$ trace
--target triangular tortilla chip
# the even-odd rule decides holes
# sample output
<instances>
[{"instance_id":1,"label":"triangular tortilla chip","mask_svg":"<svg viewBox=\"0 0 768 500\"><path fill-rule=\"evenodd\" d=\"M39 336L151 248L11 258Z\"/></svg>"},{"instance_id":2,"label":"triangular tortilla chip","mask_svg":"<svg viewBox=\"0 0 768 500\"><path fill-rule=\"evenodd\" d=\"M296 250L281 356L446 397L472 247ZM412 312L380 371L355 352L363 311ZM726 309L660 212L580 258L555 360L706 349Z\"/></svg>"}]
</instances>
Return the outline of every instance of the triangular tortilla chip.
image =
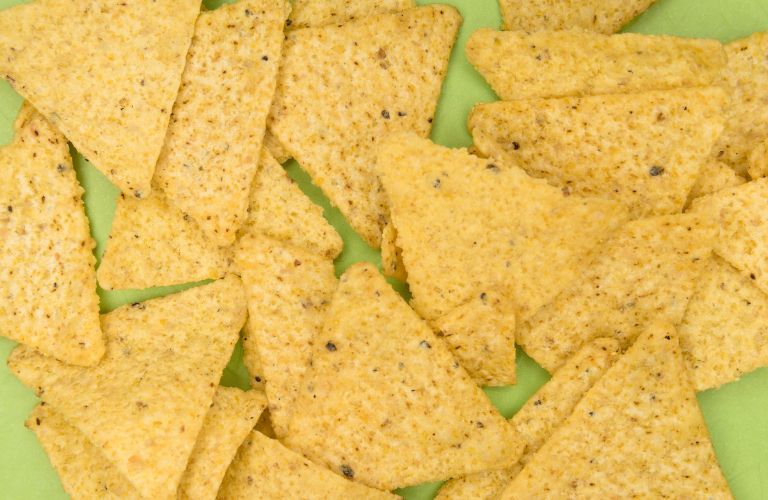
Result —
<instances>
[{"instance_id":1,"label":"triangular tortilla chip","mask_svg":"<svg viewBox=\"0 0 768 500\"><path fill-rule=\"evenodd\" d=\"M345 499L388 500L396 500L398 496L373 489L361 484L353 482L311 462L299 454L285 447L278 441L255 431L247 438L228 471L218 497L221 500L264 499L284 498L290 495L297 495L306 500Z\"/></svg>"},{"instance_id":2,"label":"triangular tortilla chip","mask_svg":"<svg viewBox=\"0 0 768 500\"><path fill-rule=\"evenodd\" d=\"M237 388L219 387L214 396L212 405L207 413L180 484L180 499L207 500L214 500L227 470L239 448L256 424L267 403L265 395L259 391L243 391Z\"/></svg>"},{"instance_id":3,"label":"triangular tortilla chip","mask_svg":"<svg viewBox=\"0 0 768 500\"><path fill-rule=\"evenodd\" d=\"M573 413L543 446L505 491L503 499L540 497L555 498L731 498L727 484L720 470L699 408L683 362L676 332L671 325L655 324L642 334L635 344L595 385L578 404Z\"/></svg>"},{"instance_id":4,"label":"triangular tortilla chip","mask_svg":"<svg viewBox=\"0 0 768 500\"><path fill-rule=\"evenodd\" d=\"M147 0L120 2L98 0L85 3L72 0L39 0L0 12L0 73L74 144L77 149L127 195L141 197L149 194L152 175L164 140L169 119L179 86L200 5L200 0Z\"/></svg>"},{"instance_id":5,"label":"triangular tortilla chip","mask_svg":"<svg viewBox=\"0 0 768 500\"><path fill-rule=\"evenodd\" d=\"M312 364L305 376L285 443L310 459L348 477L383 490L482 471L509 467L516 462L523 450L521 439L452 356L445 345L370 264L354 264L342 277L326 317L322 332L314 341Z\"/></svg>"},{"instance_id":6,"label":"triangular tortilla chip","mask_svg":"<svg viewBox=\"0 0 768 500\"><path fill-rule=\"evenodd\" d=\"M616 200L627 206L633 218L680 213L686 203L688 194L723 127L723 109L727 96L719 87L711 87L630 94L515 101L477 105L471 113L469 125L476 146L485 156L500 159L511 165L518 165L535 177L544 178L553 185L581 196L596 196Z\"/></svg>"},{"instance_id":7,"label":"triangular tortilla chip","mask_svg":"<svg viewBox=\"0 0 768 500\"><path fill-rule=\"evenodd\" d=\"M732 99L726 114L727 119L725 128L713 150L716 157L725 162L742 175L747 172L749 155L756 146L768 136L768 107L764 104L768 98L768 65L764 62L768 51L768 33L756 33L747 38L724 45L729 62L722 75L723 85L731 90Z\"/></svg>"},{"instance_id":8,"label":"triangular tortilla chip","mask_svg":"<svg viewBox=\"0 0 768 500\"><path fill-rule=\"evenodd\" d=\"M168 201L193 218L211 242L221 247L231 245L246 217L251 185L257 170L267 117L275 90L283 40L283 27L290 5L284 0L241 0L212 11L203 12L198 19L176 103L173 108L165 144L159 158L153 184L164 192Z\"/></svg>"},{"instance_id":9,"label":"triangular tortilla chip","mask_svg":"<svg viewBox=\"0 0 768 500\"><path fill-rule=\"evenodd\" d=\"M746 179L738 174L726 164L717 160L709 158L703 162L696 181L689 192L687 205L690 205L694 199L714 193L723 189L740 185L746 182Z\"/></svg>"},{"instance_id":10,"label":"triangular tortilla chip","mask_svg":"<svg viewBox=\"0 0 768 500\"><path fill-rule=\"evenodd\" d=\"M342 253L343 241L336 231L323 216L321 207L315 204L304 194L276 160L266 150L262 152L260 169L256 175L251 189L249 214L243 232L261 233L271 238L305 249L332 259Z\"/></svg>"},{"instance_id":11,"label":"triangular tortilla chip","mask_svg":"<svg viewBox=\"0 0 768 500\"><path fill-rule=\"evenodd\" d=\"M520 169L475 157L462 150L444 148L412 135L401 134L392 136L381 147L377 165L391 205L391 216L398 233L398 240L407 270L414 309L431 322L492 287L500 287L515 306L518 322L523 320L549 301L577 275L587 253L626 220L626 212L616 202L565 195L560 190L528 176Z\"/></svg>"},{"instance_id":12,"label":"triangular tortilla chip","mask_svg":"<svg viewBox=\"0 0 768 500\"><path fill-rule=\"evenodd\" d=\"M333 264L331 260L295 247L287 246L263 236L247 235L238 244L235 259L247 291L249 312L248 331L243 343L245 365L252 374L258 369L254 362L258 358L265 385L273 426L278 437L284 438L297 395L301 386L301 379L310 363L313 342L320 331L325 314L337 285Z\"/></svg>"},{"instance_id":13,"label":"triangular tortilla chip","mask_svg":"<svg viewBox=\"0 0 768 500\"><path fill-rule=\"evenodd\" d=\"M694 388L698 391L714 388L739 379L742 375L763 366L768 366L768 295L759 290L749 278L742 275L728 263L715 256L708 264L697 284L697 289L692 298L679 329L681 345Z\"/></svg>"},{"instance_id":14,"label":"triangular tortilla chip","mask_svg":"<svg viewBox=\"0 0 768 500\"><path fill-rule=\"evenodd\" d=\"M92 252L94 246L82 200L83 190L78 183L65 138L29 105L24 105L14 125L15 135L13 142L0 150L0 167L4 180L0 185L0 315L0 335L25 344L65 362L81 365L94 365L102 356L105 349L99 322L99 299L96 293L95 259Z\"/></svg>"},{"instance_id":15,"label":"triangular tortilla chip","mask_svg":"<svg viewBox=\"0 0 768 500\"><path fill-rule=\"evenodd\" d=\"M517 340L526 352L550 372L556 369L582 345L591 339L604 336L615 337L625 349L652 321L665 320L677 325L682 319L689 300L710 255L717 229L706 219L690 215L676 215L644 219L628 223L600 248L593 260L572 284L528 321L517 328Z\"/></svg>"},{"instance_id":16,"label":"triangular tortilla chip","mask_svg":"<svg viewBox=\"0 0 768 500\"><path fill-rule=\"evenodd\" d=\"M466 48L468 59L490 84L498 96L504 100L625 93L711 85L719 78L719 73L725 65L726 57L722 45L716 40L693 39L668 36L655 36L629 33L609 36L581 31L544 31L529 33L522 31L498 31L482 28L471 35Z\"/></svg>"},{"instance_id":17,"label":"triangular tortilla chip","mask_svg":"<svg viewBox=\"0 0 768 500\"><path fill-rule=\"evenodd\" d=\"M622 27L653 4L657 0L550 0L546 1L534 0L499 0L503 19L503 29L510 30L538 31L543 30L563 30L575 28L607 34L615 33Z\"/></svg>"},{"instance_id":18,"label":"triangular tortilla chip","mask_svg":"<svg viewBox=\"0 0 768 500\"><path fill-rule=\"evenodd\" d=\"M130 483L79 430L72 426L48 405L39 405L32 411L25 425L35 433L58 475L64 490L72 499L83 499L138 500L142 497Z\"/></svg>"},{"instance_id":19,"label":"triangular tortilla chip","mask_svg":"<svg viewBox=\"0 0 768 500\"><path fill-rule=\"evenodd\" d=\"M339 25L352 20L378 14L405 10L415 5L413 0L294 0L289 23L290 28L318 27L332 24Z\"/></svg>"},{"instance_id":20,"label":"triangular tortilla chip","mask_svg":"<svg viewBox=\"0 0 768 500\"><path fill-rule=\"evenodd\" d=\"M411 9L398 13L366 17L343 25L292 31L288 35L269 129L348 219L352 227L373 247L379 248L383 225L387 216L386 199L373 167L378 142L389 133L395 131L412 131L425 138L429 134L448 60L461 19L453 7L434 5Z\"/></svg>"},{"instance_id":21,"label":"triangular tortilla chip","mask_svg":"<svg viewBox=\"0 0 768 500\"><path fill-rule=\"evenodd\" d=\"M407 281L407 272L402 261L402 249L397 246L397 232L394 226L391 222L387 222L384 226L382 233L381 250L382 270L385 276L394 278L403 282Z\"/></svg>"},{"instance_id":22,"label":"triangular tortilla chip","mask_svg":"<svg viewBox=\"0 0 768 500\"><path fill-rule=\"evenodd\" d=\"M757 179L763 177L768 177L768 138L758 144L752 151L749 156L748 173L751 179Z\"/></svg>"},{"instance_id":23,"label":"triangular tortilla chip","mask_svg":"<svg viewBox=\"0 0 768 500\"><path fill-rule=\"evenodd\" d=\"M172 285L220 278L225 274L228 265L226 254L207 239L195 222L191 218L168 203L161 193L155 193L142 201L122 194L118 199L109 238L97 272L99 284L105 289L143 289L151 287Z\"/></svg>"},{"instance_id":24,"label":"triangular tortilla chip","mask_svg":"<svg viewBox=\"0 0 768 500\"><path fill-rule=\"evenodd\" d=\"M448 481L439 491L436 500L462 499L491 500L498 498L509 483L552 434L571 413L583 396L608 369L619 355L619 344L615 339L599 338L585 345L559 369L555 372L550 380L535 393L511 419L511 423L520 433L526 442L526 449L518 464L508 470L484 472Z\"/></svg>"},{"instance_id":25,"label":"triangular tortilla chip","mask_svg":"<svg viewBox=\"0 0 768 500\"><path fill-rule=\"evenodd\" d=\"M165 297L122 307L102 317L102 326L107 339L107 352L98 366L91 368L81 368L63 364L22 347L15 349L9 359L9 368L27 385L35 388L38 396L84 434L145 498L175 498L176 491L225 365L229 359L246 315L245 298L240 280L231 276L217 282Z\"/></svg>"}]
</instances>

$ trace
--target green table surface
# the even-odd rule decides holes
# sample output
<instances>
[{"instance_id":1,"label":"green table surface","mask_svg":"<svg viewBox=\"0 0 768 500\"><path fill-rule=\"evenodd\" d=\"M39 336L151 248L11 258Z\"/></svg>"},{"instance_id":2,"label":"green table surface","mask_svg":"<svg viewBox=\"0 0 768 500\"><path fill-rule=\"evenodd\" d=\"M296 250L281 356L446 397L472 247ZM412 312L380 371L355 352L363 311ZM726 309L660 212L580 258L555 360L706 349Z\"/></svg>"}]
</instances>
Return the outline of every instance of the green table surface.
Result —
<instances>
[{"instance_id":1,"label":"green table surface","mask_svg":"<svg viewBox=\"0 0 768 500\"><path fill-rule=\"evenodd\" d=\"M741 380L718 389L700 393L698 397L719 461L736 499L768 499L768 368L748 374ZM0 336L0 499L54 499L67 498L54 471L33 433L22 426L25 418L37 402L36 397L8 372L5 361L15 344ZM661 0L627 27L626 31L643 33L715 38L725 42L768 29L768 0ZM464 21L444 85L432 136L437 143L453 147L469 146L471 142L465 124L468 112L475 102L496 101L496 96L465 59L464 46L470 34L481 27L499 28L500 16L497 0L443 0L439 3L454 5L461 11ZM111 223L117 191L104 177L73 150L78 177L85 188L85 201L93 235L97 243L96 256L101 256ZM336 260L336 272L341 272L352 263L363 260L380 263L380 254L365 245L294 161L285 166L309 197L324 208L324 214L345 239L344 253ZM520 350L518 360L519 382L515 387L486 388L487 395L505 416L511 417L534 391L548 380L549 375ZM21 104L21 99L4 81L0 81L0 145L11 141L13 120ZM105 292L99 289L102 311L106 312L126 303L150 298L181 290L184 286L138 291ZM222 378L222 384L247 388L249 377L242 363L242 351L239 344ZM435 483L398 491L410 500L432 498L440 483ZM19 0L0 0L0 9L23 2ZM206 0L207 8L215 8L222 0ZM407 295L406 286L395 284L398 290ZM439 2L418 1L422 4Z\"/></svg>"}]
</instances>

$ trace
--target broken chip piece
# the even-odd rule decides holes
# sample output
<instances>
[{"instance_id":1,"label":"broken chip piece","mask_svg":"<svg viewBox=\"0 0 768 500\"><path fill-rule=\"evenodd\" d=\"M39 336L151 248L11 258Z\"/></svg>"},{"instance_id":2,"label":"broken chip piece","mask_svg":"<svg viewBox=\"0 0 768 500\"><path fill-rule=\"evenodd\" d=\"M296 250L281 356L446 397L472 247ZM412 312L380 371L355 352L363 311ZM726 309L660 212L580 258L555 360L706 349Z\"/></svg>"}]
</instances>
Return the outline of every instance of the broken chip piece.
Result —
<instances>
[{"instance_id":1,"label":"broken chip piece","mask_svg":"<svg viewBox=\"0 0 768 500\"><path fill-rule=\"evenodd\" d=\"M503 30L522 30L527 31L580 29L607 34L615 33L628 22L651 6L657 0L549 0L545 1L535 0L499 0L503 21Z\"/></svg>"}]
</instances>

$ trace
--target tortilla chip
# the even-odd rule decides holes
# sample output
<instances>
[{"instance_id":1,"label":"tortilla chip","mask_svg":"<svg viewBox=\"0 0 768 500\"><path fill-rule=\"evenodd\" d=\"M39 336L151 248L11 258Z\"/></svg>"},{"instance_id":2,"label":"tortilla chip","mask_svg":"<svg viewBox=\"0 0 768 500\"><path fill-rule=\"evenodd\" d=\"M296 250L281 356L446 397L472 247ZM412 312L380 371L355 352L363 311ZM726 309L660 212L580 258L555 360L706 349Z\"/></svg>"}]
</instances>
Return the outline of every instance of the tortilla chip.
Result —
<instances>
[{"instance_id":1,"label":"tortilla chip","mask_svg":"<svg viewBox=\"0 0 768 500\"><path fill-rule=\"evenodd\" d=\"M249 345L248 349L243 348L243 362L247 369L251 377L250 382L252 389L256 390L265 391L266 382L262 362L255 344L255 340L248 340L254 336L250 315L243 328L242 334L243 346Z\"/></svg>"},{"instance_id":2,"label":"tortilla chip","mask_svg":"<svg viewBox=\"0 0 768 500\"><path fill-rule=\"evenodd\" d=\"M165 144L157 164L153 185L164 192L168 201L193 218L211 242L222 247L231 245L246 217L251 185L257 170L267 118L275 89L283 39L283 28L290 6L287 1L263 0L242 0L211 11L203 12L198 19L176 103L172 113Z\"/></svg>"},{"instance_id":3,"label":"tortilla chip","mask_svg":"<svg viewBox=\"0 0 768 500\"><path fill-rule=\"evenodd\" d=\"M294 0L289 23L290 28L296 28L317 27L332 24L339 25L357 18L363 18L377 14L401 11L415 6L414 0Z\"/></svg>"},{"instance_id":4,"label":"tortilla chip","mask_svg":"<svg viewBox=\"0 0 768 500\"><path fill-rule=\"evenodd\" d=\"M382 234L381 252L382 270L385 276L394 278L403 282L407 281L407 272L402 261L402 251L397 244L397 232L394 226L391 222L387 222L384 226Z\"/></svg>"},{"instance_id":5,"label":"tortilla chip","mask_svg":"<svg viewBox=\"0 0 768 500\"><path fill-rule=\"evenodd\" d=\"M337 284L332 261L296 247L286 246L269 238L247 235L238 244L235 259L245 285L248 297L249 317L248 333L244 339L244 363L251 373L256 372L255 359L260 360L273 426L278 437L284 437L301 384L301 379L310 363L313 341L320 331L327 308Z\"/></svg>"},{"instance_id":6,"label":"tortilla chip","mask_svg":"<svg viewBox=\"0 0 768 500\"><path fill-rule=\"evenodd\" d=\"M200 0L144 0L129 2L118 2L99 0L83 3L64 0L38 0L0 12L0 74L75 145L77 149L126 194L144 196L149 194L152 175L163 144L172 107L176 97L200 6Z\"/></svg>"},{"instance_id":7,"label":"tortilla chip","mask_svg":"<svg viewBox=\"0 0 768 500\"><path fill-rule=\"evenodd\" d=\"M719 225L720 233L715 243L714 251L735 267L745 276L750 278L763 293L768 293L768 220L763 216L766 198L768 200L768 178L763 178L734 187L722 190L714 194L695 200L691 208L693 212L709 218Z\"/></svg>"},{"instance_id":8,"label":"tortilla chip","mask_svg":"<svg viewBox=\"0 0 768 500\"><path fill-rule=\"evenodd\" d=\"M311 201L299 188L270 154L266 150L262 152L260 169L255 178L250 195L250 207L247 221L242 232L262 233L269 237L332 259L339 255L343 248L343 241L336 231L323 216L322 208Z\"/></svg>"},{"instance_id":9,"label":"tortilla chip","mask_svg":"<svg viewBox=\"0 0 768 500\"><path fill-rule=\"evenodd\" d=\"M272 438L276 438L273 427L272 427L270 414L268 408L262 414L259 420L254 428L254 431L258 431L268 437Z\"/></svg>"},{"instance_id":10,"label":"tortilla chip","mask_svg":"<svg viewBox=\"0 0 768 500\"><path fill-rule=\"evenodd\" d=\"M550 372L554 371L584 343L596 337L609 336L616 338L624 348L628 347L647 326L657 320L665 320L676 325L680 322L711 252L717 230L709 220L691 215L675 215L644 219L631 222L619 230L596 254L595 258L572 284L527 322L519 326L516 333L518 342L526 352Z\"/></svg>"},{"instance_id":11,"label":"tortilla chip","mask_svg":"<svg viewBox=\"0 0 768 500\"><path fill-rule=\"evenodd\" d=\"M437 500L462 499L491 500L499 497L509 483L522 469L522 464L526 463L571 413L583 396L608 369L619 355L619 344L615 339L599 338L585 345L557 371L553 374L552 378L533 395L511 420L511 424L518 430L526 442L526 450L519 463L510 469L499 471L484 472L448 481L439 491Z\"/></svg>"},{"instance_id":12,"label":"tortilla chip","mask_svg":"<svg viewBox=\"0 0 768 500\"><path fill-rule=\"evenodd\" d=\"M722 111L726 101L726 94L719 87L710 87L620 95L595 96L580 98L543 99L482 104L475 107L469 119L469 126L477 147L485 156L500 159L511 165L519 165L531 176L544 178L552 185L582 196L596 196L616 200L627 206L632 218L681 213L702 165L710 155L711 149L723 127Z\"/></svg>"},{"instance_id":13,"label":"tortilla chip","mask_svg":"<svg viewBox=\"0 0 768 500\"><path fill-rule=\"evenodd\" d=\"M220 278L225 274L228 265L225 253L210 242L191 218L177 209L169 205L161 193L155 193L142 201L122 195L118 200L109 238L97 272L99 284L105 289L138 289L187 283Z\"/></svg>"},{"instance_id":14,"label":"tortilla chip","mask_svg":"<svg viewBox=\"0 0 768 500\"><path fill-rule=\"evenodd\" d=\"M386 199L373 167L378 144L389 132L412 131L423 137L428 136L451 51L461 20L455 8L439 5L431 5L407 10L399 13L370 16L343 25L291 31L286 41L283 60L269 126L270 131L341 211L353 227L371 246L378 248L387 213Z\"/></svg>"},{"instance_id":15,"label":"tortilla chip","mask_svg":"<svg viewBox=\"0 0 768 500\"><path fill-rule=\"evenodd\" d=\"M0 185L0 316L0 334L68 363L86 365L96 364L105 350L99 322L99 301L96 291L95 261L92 251L94 247L82 200L83 190L78 183L66 141L48 122L26 103L14 123L15 137L11 144L0 149L0 166L5 180Z\"/></svg>"},{"instance_id":16,"label":"tortilla chip","mask_svg":"<svg viewBox=\"0 0 768 500\"><path fill-rule=\"evenodd\" d=\"M515 366L516 352L514 337L515 325L514 307L506 297L494 290L489 290L480 294L433 322L432 326L438 336L444 339L453 354L478 385L498 386L515 384L516 380Z\"/></svg>"},{"instance_id":17,"label":"tortilla chip","mask_svg":"<svg viewBox=\"0 0 768 500\"><path fill-rule=\"evenodd\" d=\"M731 498L727 484L718 466L714 451L683 362L676 332L671 325L653 324L639 338L632 348L603 376L577 405L573 413L543 446L509 486L501 498L627 498Z\"/></svg>"},{"instance_id":18,"label":"tortilla chip","mask_svg":"<svg viewBox=\"0 0 768 500\"><path fill-rule=\"evenodd\" d=\"M721 42L712 40L646 35L629 33L609 36L580 31L501 32L489 29L481 29L473 33L468 42L466 50L469 60L490 84L498 96L504 100L626 93L712 85L718 80L720 72L727 62Z\"/></svg>"},{"instance_id":19,"label":"tortilla chip","mask_svg":"<svg viewBox=\"0 0 768 500\"><path fill-rule=\"evenodd\" d=\"M313 350L312 363L305 376L285 443L311 460L347 477L383 490L482 471L509 467L517 461L523 450L521 439L451 355L447 347L389 285L371 264L361 263L352 266L342 277Z\"/></svg>"},{"instance_id":20,"label":"tortilla chip","mask_svg":"<svg viewBox=\"0 0 768 500\"><path fill-rule=\"evenodd\" d=\"M284 146L267 130L263 139L263 145L276 161L282 165L291 159L291 155L286 151Z\"/></svg>"},{"instance_id":21,"label":"tortilla chip","mask_svg":"<svg viewBox=\"0 0 768 500\"><path fill-rule=\"evenodd\" d=\"M165 297L122 307L102 316L102 326L107 339L107 351L100 364L89 369L66 365L38 354L23 346L14 350L9 359L9 368L41 398L84 434L131 483L143 497L160 499L175 498L176 491L225 365L229 359L245 317L246 304L240 280L231 276L217 282Z\"/></svg>"},{"instance_id":22,"label":"tortilla chip","mask_svg":"<svg viewBox=\"0 0 768 500\"><path fill-rule=\"evenodd\" d=\"M392 221L396 227L413 297L412 305L427 321L433 321L491 288L498 287L515 304L517 321L522 321L555 297L578 273L586 254L626 220L628 214L616 202L563 195L560 190L528 176L520 169L471 156L466 151L444 148L412 135L399 134L393 136L382 145L377 163L391 206Z\"/></svg>"},{"instance_id":23,"label":"tortilla chip","mask_svg":"<svg viewBox=\"0 0 768 500\"><path fill-rule=\"evenodd\" d=\"M726 126L714 149L715 156L729 165L742 175L747 172L749 155L768 135L768 108L765 103L768 99L768 65L764 62L768 51L768 33L756 33L747 38L735 41L724 46L728 59L728 63L722 77L723 85L731 90L732 98L726 114Z\"/></svg>"},{"instance_id":24,"label":"tortilla chip","mask_svg":"<svg viewBox=\"0 0 768 500\"><path fill-rule=\"evenodd\" d=\"M499 0L503 21L503 30L514 30L536 31L545 30L563 30L575 28L606 34L616 33L619 29L652 5L657 0L549 0L545 1L535 0Z\"/></svg>"},{"instance_id":25,"label":"tortilla chip","mask_svg":"<svg viewBox=\"0 0 768 500\"><path fill-rule=\"evenodd\" d=\"M755 147L749 157L748 173L751 179L757 179L763 177L768 177L768 139L765 139Z\"/></svg>"},{"instance_id":26,"label":"tortilla chip","mask_svg":"<svg viewBox=\"0 0 768 500\"><path fill-rule=\"evenodd\" d=\"M214 500L227 470L240 446L251 432L267 404L266 398L262 392L252 390L247 392L236 388L219 387L214 396L212 405L207 414L181 481L179 490L181 499Z\"/></svg>"},{"instance_id":27,"label":"tortilla chip","mask_svg":"<svg viewBox=\"0 0 768 500\"><path fill-rule=\"evenodd\" d=\"M39 405L31 413L25 425L35 433L55 470L66 493L73 499L134 499L138 500L142 497L127 480L80 431L73 427L49 406Z\"/></svg>"},{"instance_id":28,"label":"tortilla chip","mask_svg":"<svg viewBox=\"0 0 768 500\"><path fill-rule=\"evenodd\" d=\"M284 446L278 441L254 431L243 444L228 471L218 496L219 500L264 499L277 499L292 494L298 495L307 500L344 499L399 499L396 495L379 491L343 478L326 469L315 464Z\"/></svg>"},{"instance_id":29,"label":"tortilla chip","mask_svg":"<svg viewBox=\"0 0 768 500\"><path fill-rule=\"evenodd\" d=\"M688 195L688 201L686 205L688 206L692 203L694 199L714 193L723 189L740 185L747 181L727 165L715 159L708 159L703 162L697 179Z\"/></svg>"}]
</instances>

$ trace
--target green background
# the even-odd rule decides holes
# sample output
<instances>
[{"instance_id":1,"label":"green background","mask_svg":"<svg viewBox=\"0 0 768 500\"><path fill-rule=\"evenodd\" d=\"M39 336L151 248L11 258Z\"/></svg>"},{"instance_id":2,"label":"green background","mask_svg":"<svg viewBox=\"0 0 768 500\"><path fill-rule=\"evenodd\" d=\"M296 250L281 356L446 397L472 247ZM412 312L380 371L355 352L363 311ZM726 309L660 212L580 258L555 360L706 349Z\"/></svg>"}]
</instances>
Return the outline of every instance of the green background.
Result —
<instances>
[{"instance_id":1,"label":"green background","mask_svg":"<svg viewBox=\"0 0 768 500\"><path fill-rule=\"evenodd\" d=\"M721 465L736 499L768 499L768 369L762 369L720 389L700 393L698 397ZM37 401L32 392L23 387L7 370L4 362L15 344L0 337L0 499L58 499L66 496L47 458L32 433L22 426L24 420ZM726 42L755 32L768 30L768 0L661 0L628 26L627 31L697 37L711 37ZM467 113L475 102L496 100L496 96L468 63L464 54L464 45L469 35L480 27L500 27L500 17L497 0L442 0L462 11L464 22L456 48L452 56L432 135L436 142L452 147L467 146L471 143L465 124ZM78 177L86 190L85 201L93 235L97 243L96 255L100 256L110 227L117 191L105 178L73 150ZM367 247L295 163L289 162L285 167L311 199L324 207L326 216L342 235L345 242L344 252L336 262L338 273L354 262L364 260L380 263L378 253ZM548 379L548 374L522 353L518 353L519 383L515 387L486 389L488 395L506 417L513 415L531 394ZM7 144L12 138L12 124L22 100L4 81L0 81L0 144ZM186 287L172 287L142 291L100 292L102 311L106 312L126 303L158 296ZM222 379L223 384L247 387L248 376L241 362L242 351L239 345ZM414 499L431 498L440 484L432 484L400 491L405 497ZM18 0L0 0L0 9L23 2ZM222 0L207 0L206 7L215 8ZM401 284L395 284L397 289L407 296L407 288ZM423 4L437 2L419 1Z\"/></svg>"}]
</instances>

